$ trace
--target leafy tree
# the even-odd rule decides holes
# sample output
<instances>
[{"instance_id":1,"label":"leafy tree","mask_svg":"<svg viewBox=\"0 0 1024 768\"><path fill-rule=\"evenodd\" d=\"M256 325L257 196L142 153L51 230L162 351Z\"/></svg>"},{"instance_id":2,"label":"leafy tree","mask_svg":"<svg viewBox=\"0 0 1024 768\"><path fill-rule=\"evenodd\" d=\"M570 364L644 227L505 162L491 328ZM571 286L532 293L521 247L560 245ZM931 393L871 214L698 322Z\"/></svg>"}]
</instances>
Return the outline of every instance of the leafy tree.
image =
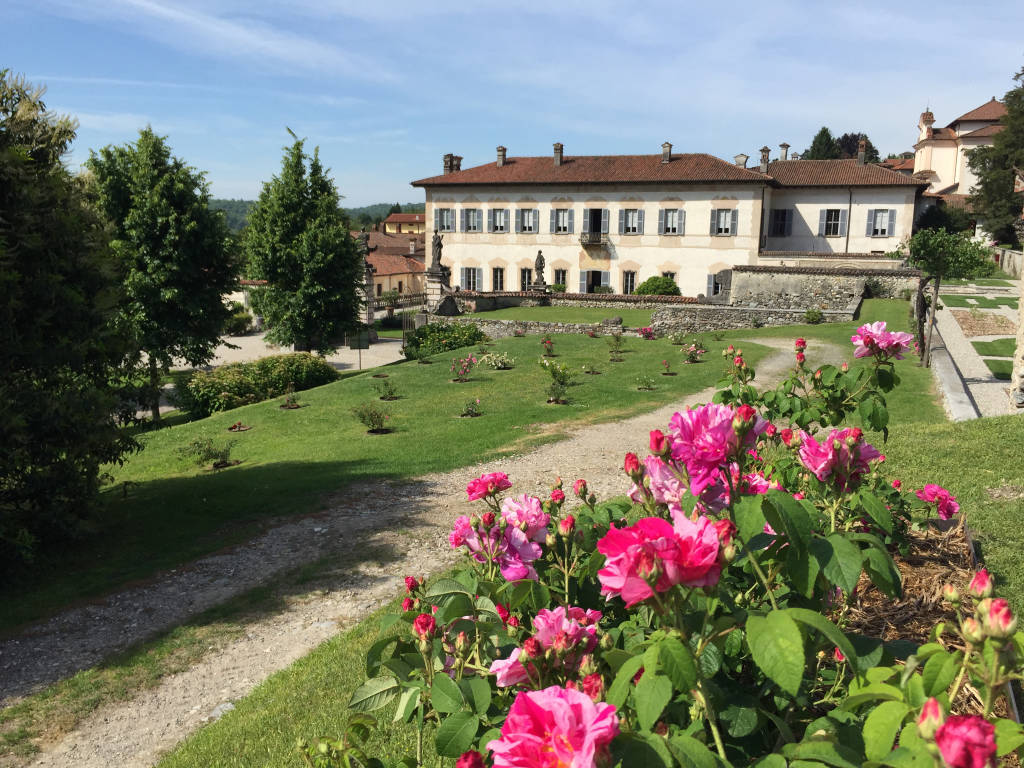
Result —
<instances>
[{"instance_id":1,"label":"leafy tree","mask_svg":"<svg viewBox=\"0 0 1024 768\"><path fill-rule=\"evenodd\" d=\"M255 202L251 200L235 199L217 199L215 198L210 200L210 207L216 210L224 211L227 225L230 230L234 233L238 233L246 226L249 212Z\"/></svg>"},{"instance_id":2,"label":"leafy tree","mask_svg":"<svg viewBox=\"0 0 1024 768\"><path fill-rule=\"evenodd\" d=\"M823 126L815 136L809 148L805 151L801 157L806 160L817 159L836 159L840 157L840 147L828 128Z\"/></svg>"},{"instance_id":3,"label":"leafy tree","mask_svg":"<svg viewBox=\"0 0 1024 768\"><path fill-rule=\"evenodd\" d=\"M925 273L918 287L917 302L918 338L924 351L923 358L925 366L930 365L930 347L941 280L945 278L970 277L990 273L993 268L988 249L964 233L953 233L942 228L918 230L909 241L909 262ZM933 283L927 339L924 338L925 308L924 290L929 282Z\"/></svg>"},{"instance_id":4,"label":"leafy tree","mask_svg":"<svg viewBox=\"0 0 1024 768\"><path fill-rule=\"evenodd\" d=\"M388 211L388 215L394 214L398 213L398 214L402 213L402 206L398 203L394 203Z\"/></svg>"},{"instance_id":5,"label":"leafy tree","mask_svg":"<svg viewBox=\"0 0 1024 768\"><path fill-rule=\"evenodd\" d=\"M261 310L270 329L266 337L274 343L325 354L336 348L339 334L358 325L364 275L363 260L356 243L348 233L337 190L320 162L317 148L311 157L304 152L304 140L297 139L286 149L280 174L264 185L259 199L251 214L242 242L254 277L269 281L261 296Z\"/></svg>"},{"instance_id":6,"label":"leafy tree","mask_svg":"<svg viewBox=\"0 0 1024 768\"><path fill-rule=\"evenodd\" d=\"M0 457L0 573L30 557L36 544L78 532L97 502L101 465L117 461L137 446L114 422L117 394L112 385L129 344L113 322L118 301L118 280L101 217L89 205L82 182L69 174L62 160L75 136L75 121L48 112L42 99L44 91L0 70L0 403L0 433L4 438Z\"/></svg>"},{"instance_id":7,"label":"leafy tree","mask_svg":"<svg viewBox=\"0 0 1024 768\"><path fill-rule=\"evenodd\" d=\"M650 277L644 281L635 289L634 294L639 295L680 295L680 290L678 286L672 278L658 275Z\"/></svg>"},{"instance_id":8,"label":"leafy tree","mask_svg":"<svg viewBox=\"0 0 1024 768\"><path fill-rule=\"evenodd\" d=\"M878 151L871 142L865 133L843 133L836 141L840 154L840 158L855 158L858 156L859 142L863 138L866 142L866 148L865 161L871 163L878 163L881 159Z\"/></svg>"},{"instance_id":9,"label":"leafy tree","mask_svg":"<svg viewBox=\"0 0 1024 768\"><path fill-rule=\"evenodd\" d=\"M940 199L936 204L927 208L919 215L915 224L915 229L944 229L951 233L966 232L973 234L975 226L975 221L972 215L963 208L950 206Z\"/></svg>"},{"instance_id":10,"label":"leafy tree","mask_svg":"<svg viewBox=\"0 0 1024 768\"><path fill-rule=\"evenodd\" d=\"M132 332L144 356L149 381L142 396L151 408L154 422L159 420L159 380L177 357L193 367L208 363L220 342L220 334L231 312L223 297L237 287L238 265L230 256L229 234L222 214L210 209L210 196L204 175L172 156L165 139L146 127L134 144L104 147L85 163L94 176L100 207L114 226L113 248L124 267L125 296L121 310L123 322Z\"/></svg>"},{"instance_id":11,"label":"leafy tree","mask_svg":"<svg viewBox=\"0 0 1024 768\"><path fill-rule=\"evenodd\" d=\"M1022 195L1013 193L1014 177L1013 166L1024 170L1024 67L1013 77L1018 85L1006 93L1004 100L1007 112L1002 121L1004 129L994 136L992 146L976 148L968 154L968 164L978 179L978 185L972 189L970 201L975 212L984 219L985 228L1000 242L1016 243L1020 240L1013 226L1021 219Z\"/></svg>"}]
</instances>

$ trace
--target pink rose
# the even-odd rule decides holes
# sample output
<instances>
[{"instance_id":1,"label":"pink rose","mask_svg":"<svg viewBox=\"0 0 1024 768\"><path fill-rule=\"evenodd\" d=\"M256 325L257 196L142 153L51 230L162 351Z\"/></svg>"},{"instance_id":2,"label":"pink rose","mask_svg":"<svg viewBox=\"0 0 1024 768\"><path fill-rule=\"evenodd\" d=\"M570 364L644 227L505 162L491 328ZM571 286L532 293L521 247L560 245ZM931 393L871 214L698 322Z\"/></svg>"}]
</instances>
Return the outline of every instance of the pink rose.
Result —
<instances>
[{"instance_id":1,"label":"pink rose","mask_svg":"<svg viewBox=\"0 0 1024 768\"><path fill-rule=\"evenodd\" d=\"M720 542L723 547L730 544L737 529L730 519L726 519L715 520L712 526L715 530Z\"/></svg>"},{"instance_id":2,"label":"pink rose","mask_svg":"<svg viewBox=\"0 0 1024 768\"><path fill-rule=\"evenodd\" d=\"M573 485L573 491L576 496L580 498L584 498L588 492L586 480L581 478L575 481Z\"/></svg>"},{"instance_id":3,"label":"pink rose","mask_svg":"<svg viewBox=\"0 0 1024 768\"><path fill-rule=\"evenodd\" d=\"M717 479L718 470L739 454L740 448L746 448L755 444L757 435L763 432L768 423L748 406L740 407L750 410L735 410L730 406L709 403L703 406L674 414L669 422L673 440L671 454L673 460L684 465L690 478L690 492L697 495ZM749 424L749 428L744 428L742 436L737 433L736 418L742 426Z\"/></svg>"},{"instance_id":4,"label":"pink rose","mask_svg":"<svg viewBox=\"0 0 1024 768\"><path fill-rule=\"evenodd\" d=\"M500 688L510 687L527 681L529 677L526 667L519 660L521 649L516 647L506 659L495 659L489 668L489 672L496 676L495 685Z\"/></svg>"},{"instance_id":5,"label":"pink rose","mask_svg":"<svg viewBox=\"0 0 1024 768\"><path fill-rule=\"evenodd\" d=\"M511 488L511 483L505 473L497 472L485 474L471 481L466 488L468 500L472 501L495 495L501 491Z\"/></svg>"},{"instance_id":6,"label":"pink rose","mask_svg":"<svg viewBox=\"0 0 1024 768\"><path fill-rule=\"evenodd\" d=\"M992 581L987 569L983 568L976 572L968 587L968 593L973 597L980 599L989 597L992 593L993 589Z\"/></svg>"},{"instance_id":7,"label":"pink rose","mask_svg":"<svg viewBox=\"0 0 1024 768\"><path fill-rule=\"evenodd\" d=\"M551 493L550 498L552 502L558 503L562 503L565 499L565 493L559 488L555 488Z\"/></svg>"},{"instance_id":8,"label":"pink rose","mask_svg":"<svg viewBox=\"0 0 1024 768\"><path fill-rule=\"evenodd\" d=\"M568 768L590 768L608 756L608 746L619 732L616 708L609 704L594 702L586 693L556 686L537 691L523 691L518 694L502 727L500 737L488 743L487 747L493 754L494 768L539 768L543 766L564 766Z\"/></svg>"},{"instance_id":9,"label":"pink rose","mask_svg":"<svg viewBox=\"0 0 1024 768\"><path fill-rule=\"evenodd\" d=\"M539 499L524 494L517 497L508 497L504 499L501 509L502 516L510 526L515 526L523 530L528 539L540 543L544 542L546 535L546 528L550 519L548 514L543 511L542 505Z\"/></svg>"},{"instance_id":10,"label":"pink rose","mask_svg":"<svg viewBox=\"0 0 1024 768\"><path fill-rule=\"evenodd\" d=\"M981 614L982 626L989 635L997 639L1007 638L1015 632L1017 625L1017 621L1007 601L1002 598L986 599L979 604L978 609Z\"/></svg>"},{"instance_id":11,"label":"pink rose","mask_svg":"<svg viewBox=\"0 0 1024 768\"><path fill-rule=\"evenodd\" d=\"M839 430L833 429L825 440L819 444L814 437L806 433L801 433L802 443L798 453L801 461L821 482L830 481L842 490L847 490L857 483L861 477L870 471L870 462L878 459L882 455L870 444L861 442L862 433L858 428Z\"/></svg>"},{"instance_id":12,"label":"pink rose","mask_svg":"<svg viewBox=\"0 0 1024 768\"><path fill-rule=\"evenodd\" d=\"M415 577L407 576L404 580L405 585L407 593L413 592L420 584L420 583Z\"/></svg>"},{"instance_id":13,"label":"pink rose","mask_svg":"<svg viewBox=\"0 0 1024 768\"><path fill-rule=\"evenodd\" d=\"M640 465L638 457L634 453L630 452L626 454L624 461L624 472L631 477L640 473Z\"/></svg>"},{"instance_id":14,"label":"pink rose","mask_svg":"<svg viewBox=\"0 0 1024 768\"><path fill-rule=\"evenodd\" d=\"M472 750L464 753L457 759L455 768L484 768L485 765L483 757L479 752Z\"/></svg>"},{"instance_id":15,"label":"pink rose","mask_svg":"<svg viewBox=\"0 0 1024 768\"><path fill-rule=\"evenodd\" d=\"M403 599L401 606L404 613L413 609L415 604L412 598L407 597Z\"/></svg>"},{"instance_id":16,"label":"pink rose","mask_svg":"<svg viewBox=\"0 0 1024 768\"><path fill-rule=\"evenodd\" d=\"M602 677L599 673L592 673L584 677L582 684L582 689L584 693L596 702L602 698L604 691L604 681Z\"/></svg>"},{"instance_id":17,"label":"pink rose","mask_svg":"<svg viewBox=\"0 0 1024 768\"><path fill-rule=\"evenodd\" d=\"M580 647L583 652L590 652L597 646L597 623L603 615L598 611L572 607L559 606L551 610L541 609L533 620L534 628L534 637L545 648L553 647L558 637L564 637L562 650Z\"/></svg>"},{"instance_id":18,"label":"pink rose","mask_svg":"<svg viewBox=\"0 0 1024 768\"><path fill-rule=\"evenodd\" d=\"M576 523L574 516L571 515L567 515L559 521L558 528L559 534L565 537L569 536L574 532Z\"/></svg>"},{"instance_id":19,"label":"pink rose","mask_svg":"<svg viewBox=\"0 0 1024 768\"><path fill-rule=\"evenodd\" d=\"M960 506L956 501L956 497L951 494L947 489L935 484L926 484L924 488L916 492L917 497L921 500L930 503L934 503L939 517L944 520L950 519L958 513Z\"/></svg>"},{"instance_id":20,"label":"pink rose","mask_svg":"<svg viewBox=\"0 0 1024 768\"><path fill-rule=\"evenodd\" d=\"M795 356L796 362L802 366L805 362L806 358L803 352L797 352Z\"/></svg>"},{"instance_id":21,"label":"pink rose","mask_svg":"<svg viewBox=\"0 0 1024 768\"><path fill-rule=\"evenodd\" d=\"M921 712L917 721L918 733L923 739L930 740L934 737L939 727L943 724L945 717L941 704L936 698L932 697L925 702L922 708Z\"/></svg>"},{"instance_id":22,"label":"pink rose","mask_svg":"<svg viewBox=\"0 0 1024 768\"><path fill-rule=\"evenodd\" d=\"M433 635L436 629L436 620L431 614L421 613L414 619L412 627L413 633L421 639L426 639Z\"/></svg>"},{"instance_id":23,"label":"pink rose","mask_svg":"<svg viewBox=\"0 0 1024 768\"><path fill-rule=\"evenodd\" d=\"M982 717L975 715L952 715L936 731L935 740L943 758L950 768L984 768L994 764L996 749L994 734L994 726Z\"/></svg>"},{"instance_id":24,"label":"pink rose","mask_svg":"<svg viewBox=\"0 0 1024 768\"><path fill-rule=\"evenodd\" d=\"M655 429L650 432L649 437L649 443L650 449L653 454L660 455L667 452L669 445L668 439L661 430Z\"/></svg>"},{"instance_id":25,"label":"pink rose","mask_svg":"<svg viewBox=\"0 0 1024 768\"><path fill-rule=\"evenodd\" d=\"M858 358L873 356L882 362L891 358L898 359L903 359L902 353L908 349L914 338L909 333L899 332L888 332L884 320L873 323L863 325L857 329L857 333L850 338L855 347L854 356Z\"/></svg>"},{"instance_id":26,"label":"pink rose","mask_svg":"<svg viewBox=\"0 0 1024 768\"><path fill-rule=\"evenodd\" d=\"M673 505L678 505L687 488L684 481L680 480L670 466L657 456L649 455L644 460L644 465L650 481L650 489L655 501L660 504Z\"/></svg>"}]
</instances>

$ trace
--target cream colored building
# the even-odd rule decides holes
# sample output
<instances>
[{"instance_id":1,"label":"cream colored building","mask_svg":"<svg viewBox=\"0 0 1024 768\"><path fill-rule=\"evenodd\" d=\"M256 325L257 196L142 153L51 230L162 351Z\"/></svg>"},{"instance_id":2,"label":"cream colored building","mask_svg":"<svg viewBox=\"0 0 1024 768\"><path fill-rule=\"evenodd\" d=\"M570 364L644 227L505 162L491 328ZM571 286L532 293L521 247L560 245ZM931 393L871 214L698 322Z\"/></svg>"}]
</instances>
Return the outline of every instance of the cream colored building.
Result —
<instances>
[{"instance_id":1,"label":"cream colored building","mask_svg":"<svg viewBox=\"0 0 1024 768\"><path fill-rule=\"evenodd\" d=\"M383 222L384 228L384 232L388 234L424 234L426 230L426 221L424 213L392 213Z\"/></svg>"},{"instance_id":2,"label":"cream colored building","mask_svg":"<svg viewBox=\"0 0 1024 768\"><path fill-rule=\"evenodd\" d=\"M952 195L967 196L978 181L968 166L968 153L974 148L991 145L993 138L1003 127L999 121L1006 113L1005 106L993 97L990 101L954 120L946 127L934 128L935 116L929 111L922 113L918 125L919 132L918 141L914 146L914 174L929 182L928 193L941 196Z\"/></svg>"},{"instance_id":3,"label":"cream colored building","mask_svg":"<svg viewBox=\"0 0 1024 768\"><path fill-rule=\"evenodd\" d=\"M649 276L671 275L684 295L714 292L711 275L735 265L753 265L777 252L848 253L890 252L911 232L916 197L924 183L893 171L858 160L802 161L784 159L769 162L769 148L763 148L759 167L746 168L747 155L738 155L734 164L706 154L674 154L666 141L660 155L566 156L560 143L549 157L509 157L504 147L498 147L496 162L461 170L461 157L445 155L442 175L412 182L425 191L427 221L444 237L443 262L452 268L452 283L467 291L523 291L537 279L533 272L538 251L544 252L546 284L564 283L569 292L593 293L603 285L616 293L630 293Z\"/></svg>"}]
</instances>

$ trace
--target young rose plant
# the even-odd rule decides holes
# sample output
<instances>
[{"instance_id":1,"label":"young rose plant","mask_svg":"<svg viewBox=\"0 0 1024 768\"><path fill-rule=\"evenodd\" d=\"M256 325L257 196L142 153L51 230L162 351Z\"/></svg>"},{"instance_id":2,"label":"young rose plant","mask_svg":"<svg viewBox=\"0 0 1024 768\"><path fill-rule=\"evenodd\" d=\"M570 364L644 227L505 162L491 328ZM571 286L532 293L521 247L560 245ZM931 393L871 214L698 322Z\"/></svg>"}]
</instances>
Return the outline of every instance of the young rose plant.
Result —
<instances>
[{"instance_id":1,"label":"young rose plant","mask_svg":"<svg viewBox=\"0 0 1024 768\"><path fill-rule=\"evenodd\" d=\"M938 625L930 642L918 647L844 633L843 626L863 578L894 599L902 588L890 551L910 545L905 533L913 514L955 514L956 500L938 485L907 491L881 474L884 458L860 428L843 424L840 417L852 413L846 400L883 389L904 342L872 324L859 330L855 349L873 362L854 380L834 383L849 372L810 374L803 339L790 397L801 402L782 412L757 389L740 350L726 350L731 362L730 390L716 402L681 412L649 436L649 456L625 456L623 497L600 502L582 478L566 493L559 478L544 499L517 491L503 473L488 473L468 482L467 499L479 508L457 519L449 544L466 554L466 566L431 583L407 579L403 611L383 622L386 631L367 657L368 681L354 693L350 708L370 712L395 702L395 721L415 723L418 746L405 765L424 765L424 734L433 733L435 753L465 766L757 765L772 768L801 765L984 766L1024 744L1021 727L992 713L1008 681L1020 679L1024 637L1006 600L992 596L991 578L979 571L964 597L952 587L942 591L962 613L961 623ZM958 711L967 685L981 697L981 712ZM815 418L793 417L833 402Z\"/></svg>"}]
</instances>

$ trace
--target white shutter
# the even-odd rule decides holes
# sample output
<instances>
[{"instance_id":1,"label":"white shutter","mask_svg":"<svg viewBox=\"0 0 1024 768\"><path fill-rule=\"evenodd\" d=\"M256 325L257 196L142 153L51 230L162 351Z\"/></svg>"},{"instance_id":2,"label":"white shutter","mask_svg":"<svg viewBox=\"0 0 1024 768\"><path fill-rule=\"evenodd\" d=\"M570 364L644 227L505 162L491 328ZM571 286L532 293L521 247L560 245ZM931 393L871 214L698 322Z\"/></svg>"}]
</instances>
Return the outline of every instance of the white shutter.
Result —
<instances>
[{"instance_id":1,"label":"white shutter","mask_svg":"<svg viewBox=\"0 0 1024 768\"><path fill-rule=\"evenodd\" d=\"M659 235L664 235L666 232L666 209L659 208L658 213L658 229L657 231Z\"/></svg>"},{"instance_id":2,"label":"white shutter","mask_svg":"<svg viewBox=\"0 0 1024 768\"><path fill-rule=\"evenodd\" d=\"M504 221L503 223L505 232L509 232L511 227L511 213L510 209L504 209Z\"/></svg>"},{"instance_id":3,"label":"white shutter","mask_svg":"<svg viewBox=\"0 0 1024 768\"><path fill-rule=\"evenodd\" d=\"M820 209L819 213L818 236L825 236L825 227L826 223L827 209Z\"/></svg>"},{"instance_id":4,"label":"white shutter","mask_svg":"<svg viewBox=\"0 0 1024 768\"><path fill-rule=\"evenodd\" d=\"M574 234L574 209L570 208L568 211L568 234Z\"/></svg>"},{"instance_id":5,"label":"white shutter","mask_svg":"<svg viewBox=\"0 0 1024 768\"><path fill-rule=\"evenodd\" d=\"M522 231L522 210L517 208L515 211L515 232L518 233Z\"/></svg>"},{"instance_id":6,"label":"white shutter","mask_svg":"<svg viewBox=\"0 0 1024 768\"><path fill-rule=\"evenodd\" d=\"M711 212L710 223L710 233L713 237L716 233L717 215L717 210L712 208Z\"/></svg>"},{"instance_id":7,"label":"white shutter","mask_svg":"<svg viewBox=\"0 0 1024 768\"><path fill-rule=\"evenodd\" d=\"M583 211L583 215L581 225L581 233L589 233L589 209L584 207Z\"/></svg>"},{"instance_id":8,"label":"white shutter","mask_svg":"<svg viewBox=\"0 0 1024 768\"><path fill-rule=\"evenodd\" d=\"M439 232L440 228L439 224L440 218L440 209L436 208L434 210L434 230Z\"/></svg>"},{"instance_id":9,"label":"white shutter","mask_svg":"<svg viewBox=\"0 0 1024 768\"><path fill-rule=\"evenodd\" d=\"M873 236L874 230L875 210L870 208L867 212L867 217L866 236L869 237Z\"/></svg>"},{"instance_id":10,"label":"white shutter","mask_svg":"<svg viewBox=\"0 0 1024 768\"><path fill-rule=\"evenodd\" d=\"M840 209L839 234L841 236L845 236L847 233L848 217L848 213L847 209Z\"/></svg>"},{"instance_id":11,"label":"white shutter","mask_svg":"<svg viewBox=\"0 0 1024 768\"><path fill-rule=\"evenodd\" d=\"M620 208L619 212L618 221L618 234L620 235L624 234L625 228L625 210Z\"/></svg>"},{"instance_id":12,"label":"white shutter","mask_svg":"<svg viewBox=\"0 0 1024 768\"><path fill-rule=\"evenodd\" d=\"M467 284L468 280L467 279L467 268L464 267L460 269L461 280L460 278L460 288L466 289Z\"/></svg>"},{"instance_id":13,"label":"white shutter","mask_svg":"<svg viewBox=\"0 0 1024 768\"><path fill-rule=\"evenodd\" d=\"M732 236L738 236L738 209L734 209L731 211L730 234Z\"/></svg>"},{"instance_id":14,"label":"white shutter","mask_svg":"<svg viewBox=\"0 0 1024 768\"><path fill-rule=\"evenodd\" d=\"M586 287L587 279L587 271L580 269L579 286L579 293L586 293L587 285Z\"/></svg>"},{"instance_id":15,"label":"white shutter","mask_svg":"<svg viewBox=\"0 0 1024 768\"><path fill-rule=\"evenodd\" d=\"M549 233L554 234L556 231L556 209L552 208L550 211L549 228Z\"/></svg>"},{"instance_id":16,"label":"white shutter","mask_svg":"<svg viewBox=\"0 0 1024 768\"><path fill-rule=\"evenodd\" d=\"M465 209L460 209L459 213L460 227L460 231L464 233L467 229L466 221L467 213Z\"/></svg>"},{"instance_id":17,"label":"white shutter","mask_svg":"<svg viewBox=\"0 0 1024 768\"><path fill-rule=\"evenodd\" d=\"M610 271L601 271L601 283L602 287L608 287L610 284Z\"/></svg>"},{"instance_id":18,"label":"white shutter","mask_svg":"<svg viewBox=\"0 0 1024 768\"><path fill-rule=\"evenodd\" d=\"M637 214L637 235L644 235L644 215L645 213L643 209L638 209Z\"/></svg>"},{"instance_id":19,"label":"white shutter","mask_svg":"<svg viewBox=\"0 0 1024 768\"><path fill-rule=\"evenodd\" d=\"M891 237L895 235L896 213L896 209L888 209L888 224L887 235Z\"/></svg>"},{"instance_id":20,"label":"white shutter","mask_svg":"<svg viewBox=\"0 0 1024 768\"><path fill-rule=\"evenodd\" d=\"M494 209L488 209L487 214L487 232L494 232Z\"/></svg>"},{"instance_id":21,"label":"white shutter","mask_svg":"<svg viewBox=\"0 0 1024 768\"><path fill-rule=\"evenodd\" d=\"M601 234L608 234L609 230L609 209L602 209L602 213Z\"/></svg>"},{"instance_id":22,"label":"white shutter","mask_svg":"<svg viewBox=\"0 0 1024 768\"><path fill-rule=\"evenodd\" d=\"M685 235L685 209L677 209L677 217L678 235Z\"/></svg>"},{"instance_id":23,"label":"white shutter","mask_svg":"<svg viewBox=\"0 0 1024 768\"><path fill-rule=\"evenodd\" d=\"M483 278L482 280L483 269L478 267L475 271L476 282L475 285L475 290L483 292Z\"/></svg>"}]
</instances>

